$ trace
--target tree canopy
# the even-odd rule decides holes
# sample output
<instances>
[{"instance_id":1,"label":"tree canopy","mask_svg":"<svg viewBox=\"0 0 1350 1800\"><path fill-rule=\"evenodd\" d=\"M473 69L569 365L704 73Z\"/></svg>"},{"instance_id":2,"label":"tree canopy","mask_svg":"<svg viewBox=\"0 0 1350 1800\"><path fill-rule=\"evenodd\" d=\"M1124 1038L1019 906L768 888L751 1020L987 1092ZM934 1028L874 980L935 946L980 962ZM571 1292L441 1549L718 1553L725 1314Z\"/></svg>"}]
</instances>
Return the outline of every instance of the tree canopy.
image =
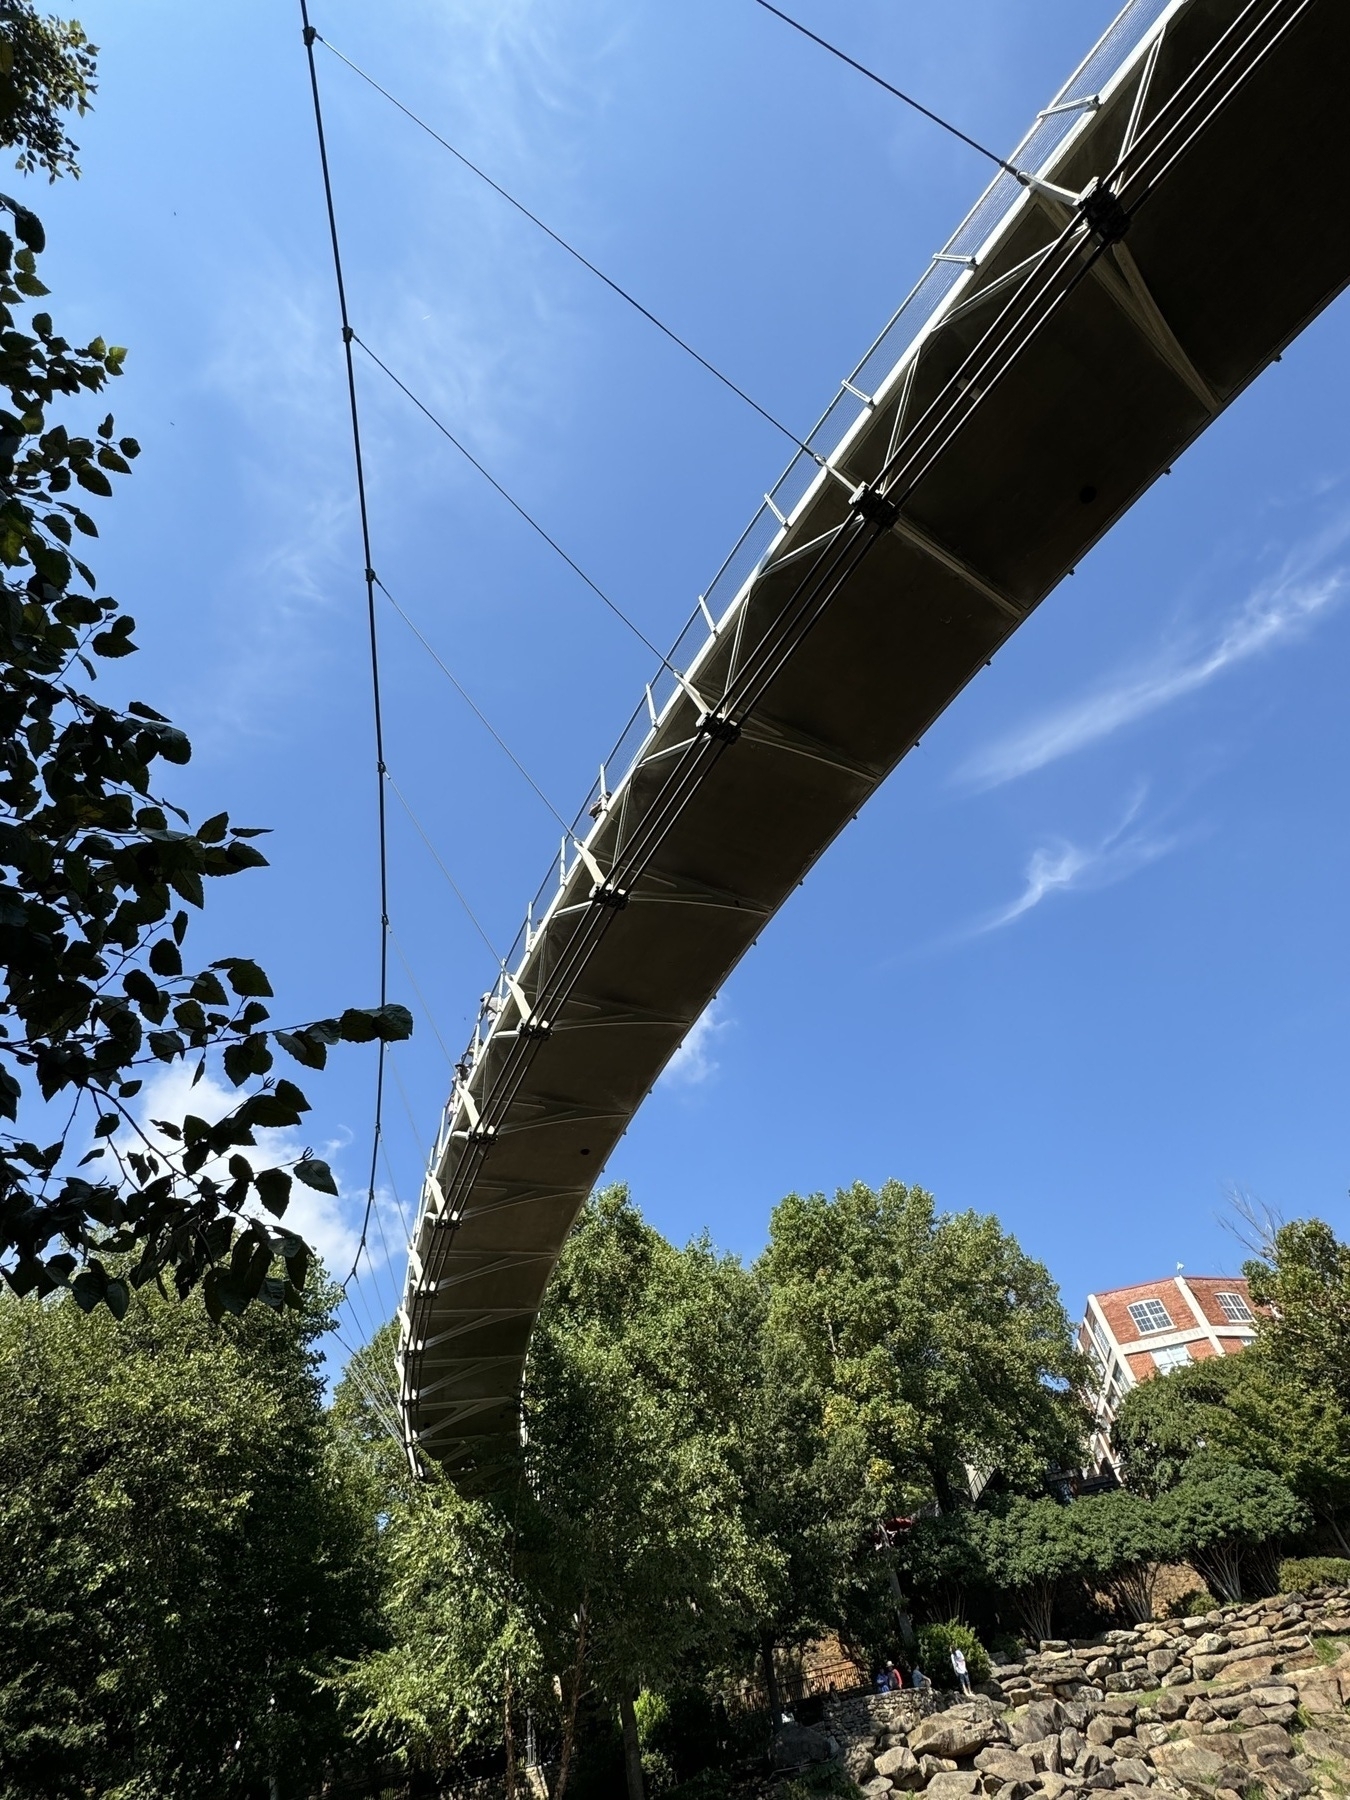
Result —
<instances>
[{"instance_id":1,"label":"tree canopy","mask_svg":"<svg viewBox=\"0 0 1350 1800\"><path fill-rule=\"evenodd\" d=\"M324 1416L315 1344L327 1323L323 1288L315 1284L305 1311L211 1323L198 1298L185 1303L143 1289L119 1323L104 1308L87 1317L68 1294L47 1302L0 1293L0 1796L70 1798L114 1792L243 1795L280 1770L290 1779L315 1771L339 1739L335 1701L324 1684L340 1659L368 1649L375 1626L374 1532L360 1473L341 1457Z\"/></svg>"},{"instance_id":2,"label":"tree canopy","mask_svg":"<svg viewBox=\"0 0 1350 1800\"><path fill-rule=\"evenodd\" d=\"M1055 1284L1042 1264L1027 1255L992 1215L938 1215L932 1195L893 1181L876 1192L859 1183L834 1195L789 1196L774 1211L763 1266L772 1291L771 1328L793 1351L824 1397L827 1426L833 1432L861 1431L870 1448L877 1490L898 1507L906 1496L933 1495L950 1510L973 1474L1000 1470L1012 1486L1039 1483L1047 1467L1076 1465L1085 1421L1080 1394L1084 1373Z\"/></svg>"}]
</instances>

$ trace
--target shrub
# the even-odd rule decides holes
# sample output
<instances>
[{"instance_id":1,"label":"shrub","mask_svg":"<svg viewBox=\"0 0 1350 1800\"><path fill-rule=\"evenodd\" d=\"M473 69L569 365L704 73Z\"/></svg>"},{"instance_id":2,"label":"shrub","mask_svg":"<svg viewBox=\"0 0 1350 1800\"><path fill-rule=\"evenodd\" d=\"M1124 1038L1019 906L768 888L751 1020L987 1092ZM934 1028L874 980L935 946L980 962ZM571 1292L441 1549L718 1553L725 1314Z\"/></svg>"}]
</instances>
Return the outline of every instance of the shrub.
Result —
<instances>
[{"instance_id":1,"label":"shrub","mask_svg":"<svg viewBox=\"0 0 1350 1800\"><path fill-rule=\"evenodd\" d=\"M1168 1618L1180 1618L1204 1615L1214 1610L1220 1603L1205 1588L1196 1588L1174 1597L1167 1605L1164 1616Z\"/></svg>"},{"instance_id":2,"label":"shrub","mask_svg":"<svg viewBox=\"0 0 1350 1800\"><path fill-rule=\"evenodd\" d=\"M1350 1559L1319 1556L1283 1560L1279 1570L1279 1585L1281 1593L1304 1592L1317 1585L1327 1584L1350 1585Z\"/></svg>"},{"instance_id":3,"label":"shrub","mask_svg":"<svg viewBox=\"0 0 1350 1800\"><path fill-rule=\"evenodd\" d=\"M955 1688L958 1684L950 1659L951 1650L958 1648L964 1653L971 1684L980 1684L989 1680L991 1669L989 1656L973 1632L966 1626L954 1620L943 1624L931 1624L920 1628L917 1634L917 1665L936 1687Z\"/></svg>"}]
</instances>

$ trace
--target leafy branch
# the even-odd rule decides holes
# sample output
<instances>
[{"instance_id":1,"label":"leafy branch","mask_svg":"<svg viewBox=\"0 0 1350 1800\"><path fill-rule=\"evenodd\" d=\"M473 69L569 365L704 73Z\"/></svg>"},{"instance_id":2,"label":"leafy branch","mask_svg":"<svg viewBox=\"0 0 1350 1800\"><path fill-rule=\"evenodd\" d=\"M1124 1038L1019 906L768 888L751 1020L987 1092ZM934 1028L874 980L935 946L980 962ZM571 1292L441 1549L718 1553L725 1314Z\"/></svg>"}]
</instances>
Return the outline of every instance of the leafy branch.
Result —
<instances>
[{"instance_id":1,"label":"leafy branch","mask_svg":"<svg viewBox=\"0 0 1350 1800\"><path fill-rule=\"evenodd\" d=\"M322 1070L331 1045L406 1039L413 1022L404 1007L349 1008L337 1016L283 1029L270 1023L271 982L254 960L230 955L192 972L182 959L190 911L204 907L207 882L266 865L253 827L235 826L225 811L198 822L151 790L159 765L183 766L192 754L185 734L143 701L120 708L95 699L76 679L135 652L135 620L104 594L74 545L98 534L80 494L107 498L140 451L135 438L117 435L111 414L87 437L48 417L57 401L99 394L121 370L125 352L98 339L77 348L55 333L49 313L21 311L47 295L35 261L45 246L41 221L22 204L0 195L16 235L0 231L0 968L0 1116L12 1129L0 1129L0 1272L20 1295L68 1286L81 1306L126 1311L130 1288L169 1277L182 1297L199 1284L213 1318L253 1302L298 1306L310 1259L304 1241L281 1225L296 1183L336 1195L331 1169L311 1152L273 1166L256 1156L257 1132L298 1127L311 1105L295 1082L273 1074L277 1049L304 1068ZM153 1141L130 1109L148 1067L191 1062L195 1087L211 1060L243 1097L220 1117L153 1121ZM21 1135L21 1115L70 1098L52 1143Z\"/></svg>"}]
</instances>

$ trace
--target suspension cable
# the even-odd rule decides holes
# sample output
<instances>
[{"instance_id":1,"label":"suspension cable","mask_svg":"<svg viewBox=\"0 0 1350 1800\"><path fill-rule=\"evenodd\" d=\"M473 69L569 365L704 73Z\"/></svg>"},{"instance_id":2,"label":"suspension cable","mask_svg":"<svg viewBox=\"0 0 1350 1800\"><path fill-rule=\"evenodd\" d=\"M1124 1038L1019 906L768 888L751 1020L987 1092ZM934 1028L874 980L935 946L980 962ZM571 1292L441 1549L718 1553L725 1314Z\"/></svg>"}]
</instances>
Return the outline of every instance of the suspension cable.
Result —
<instances>
[{"instance_id":1,"label":"suspension cable","mask_svg":"<svg viewBox=\"0 0 1350 1800\"><path fill-rule=\"evenodd\" d=\"M374 90L541 231L782 435L809 455L816 456L798 436L632 295L604 272L387 89L327 39L316 33L317 40Z\"/></svg>"},{"instance_id":2,"label":"suspension cable","mask_svg":"<svg viewBox=\"0 0 1350 1800\"><path fill-rule=\"evenodd\" d=\"M377 775L378 878L380 903L379 1004L382 1011L387 1002L389 909L386 805L384 791L385 766L374 569L352 346L353 336L348 309L314 49L317 33L310 23L307 0L300 1L323 187L341 322L364 565ZM374 1202L378 1155L382 1135L385 1045L383 1036L378 1037L373 1130L368 1184L360 1237L348 1281L353 1279L366 1240Z\"/></svg>"},{"instance_id":3,"label":"suspension cable","mask_svg":"<svg viewBox=\"0 0 1350 1800\"><path fill-rule=\"evenodd\" d=\"M472 907L437 851L431 839L391 774L385 769L384 776L462 907L499 968L505 967L505 960L500 956L486 931L479 921Z\"/></svg>"},{"instance_id":4,"label":"suspension cable","mask_svg":"<svg viewBox=\"0 0 1350 1800\"><path fill-rule=\"evenodd\" d=\"M665 657L635 623L486 468L430 409L354 331L351 337L366 355L483 477L536 533L597 596L658 661L673 674L677 674Z\"/></svg>"},{"instance_id":5,"label":"suspension cable","mask_svg":"<svg viewBox=\"0 0 1350 1800\"><path fill-rule=\"evenodd\" d=\"M767 0L754 0L757 4L796 31L977 152L1024 185L1028 179L1026 173L878 74Z\"/></svg>"},{"instance_id":6,"label":"suspension cable","mask_svg":"<svg viewBox=\"0 0 1350 1800\"><path fill-rule=\"evenodd\" d=\"M416 624L395 599L383 581L377 575L376 584L394 610L403 621L508 759L566 833L570 833L571 826L498 732Z\"/></svg>"},{"instance_id":7,"label":"suspension cable","mask_svg":"<svg viewBox=\"0 0 1350 1800\"><path fill-rule=\"evenodd\" d=\"M414 994L421 1006L448 1066L453 1070L456 1063L438 1027L434 1016L413 972L408 958L395 931L391 927L391 939ZM397 1059L391 1051L390 1066L396 1081L398 1081Z\"/></svg>"}]
</instances>

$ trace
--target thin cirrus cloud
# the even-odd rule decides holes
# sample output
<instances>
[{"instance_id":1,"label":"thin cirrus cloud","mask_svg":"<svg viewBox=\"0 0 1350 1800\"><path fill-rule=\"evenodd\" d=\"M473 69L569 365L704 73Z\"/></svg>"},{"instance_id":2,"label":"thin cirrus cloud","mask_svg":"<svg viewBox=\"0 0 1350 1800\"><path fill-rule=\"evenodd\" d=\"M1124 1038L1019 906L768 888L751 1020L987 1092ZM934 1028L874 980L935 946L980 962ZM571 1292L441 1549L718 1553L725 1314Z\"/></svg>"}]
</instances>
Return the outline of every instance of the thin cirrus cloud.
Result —
<instances>
[{"instance_id":1,"label":"thin cirrus cloud","mask_svg":"<svg viewBox=\"0 0 1350 1800\"><path fill-rule=\"evenodd\" d=\"M1084 845L1061 839L1035 849L1028 862L1022 892L1007 905L975 925L968 935L981 936L1008 926L1050 898L1076 890L1085 891L1098 890L1116 884L1169 853L1180 841L1176 835L1160 834L1140 824L1146 792L1141 788L1129 803L1117 825L1096 843Z\"/></svg>"},{"instance_id":2,"label":"thin cirrus cloud","mask_svg":"<svg viewBox=\"0 0 1350 1800\"><path fill-rule=\"evenodd\" d=\"M722 1013L720 1000L714 999L694 1023L667 1066L661 1078L662 1084L674 1087L691 1087L703 1084L716 1074L719 1065L713 1052L718 1038L733 1022Z\"/></svg>"},{"instance_id":3,"label":"thin cirrus cloud","mask_svg":"<svg viewBox=\"0 0 1350 1800\"><path fill-rule=\"evenodd\" d=\"M1288 558L1275 577L1258 587L1208 646L1185 645L1142 670L1129 673L1114 684L1050 712L973 755L957 772L957 781L983 790L1003 785L1103 741L1125 727L1201 689L1227 671L1305 633L1341 599L1347 583L1345 566L1327 567L1328 560L1350 535L1350 515Z\"/></svg>"}]
</instances>

